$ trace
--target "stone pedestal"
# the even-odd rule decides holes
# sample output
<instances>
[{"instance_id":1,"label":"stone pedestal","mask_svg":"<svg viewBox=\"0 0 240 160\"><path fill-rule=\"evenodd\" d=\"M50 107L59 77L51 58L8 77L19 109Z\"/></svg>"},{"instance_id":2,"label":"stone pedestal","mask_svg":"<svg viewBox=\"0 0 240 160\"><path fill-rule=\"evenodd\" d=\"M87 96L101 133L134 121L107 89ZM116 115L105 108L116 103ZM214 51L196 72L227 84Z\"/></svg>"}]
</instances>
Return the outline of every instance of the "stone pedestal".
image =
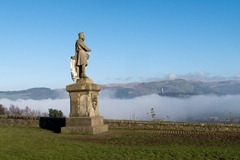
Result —
<instances>
[{"instance_id":1,"label":"stone pedestal","mask_svg":"<svg viewBox=\"0 0 240 160\"><path fill-rule=\"evenodd\" d=\"M70 133L91 134L95 134L104 132L108 131L108 125L105 125L103 121L103 117L99 116L98 96L100 89L101 91L101 86L96 84L94 84L92 80L88 78L83 78L85 79L79 79L78 78L77 83L66 86L66 90L69 92L70 98L70 113L69 118L66 119L66 127L62 127L61 130L62 133Z\"/></svg>"},{"instance_id":2,"label":"stone pedestal","mask_svg":"<svg viewBox=\"0 0 240 160\"><path fill-rule=\"evenodd\" d=\"M108 131L108 125L104 124L103 121L103 117L99 116L95 116L93 117L74 117L66 119L66 127L62 127L61 129L62 133L72 133L89 134L95 134L102 133Z\"/></svg>"}]
</instances>

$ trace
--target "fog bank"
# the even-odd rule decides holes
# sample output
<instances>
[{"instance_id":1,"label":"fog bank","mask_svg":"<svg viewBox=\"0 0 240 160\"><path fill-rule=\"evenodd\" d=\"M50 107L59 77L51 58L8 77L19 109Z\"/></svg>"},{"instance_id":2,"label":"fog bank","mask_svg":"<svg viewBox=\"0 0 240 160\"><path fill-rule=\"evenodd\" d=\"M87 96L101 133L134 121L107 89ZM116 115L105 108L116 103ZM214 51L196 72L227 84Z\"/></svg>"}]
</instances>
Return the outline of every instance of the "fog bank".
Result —
<instances>
[{"instance_id":1,"label":"fog bank","mask_svg":"<svg viewBox=\"0 0 240 160\"><path fill-rule=\"evenodd\" d=\"M153 108L157 118L163 118L167 121L169 119L175 121L183 121L191 117L196 117L215 116L224 115L228 116L229 112L232 112L234 116L240 115L240 95L234 96L220 96L222 97L214 96L195 96L185 99L175 98L163 97L156 95L149 95L127 100L125 99L102 99L100 105L103 106L101 110L108 118L115 119L151 119L150 109Z\"/></svg>"},{"instance_id":2,"label":"fog bank","mask_svg":"<svg viewBox=\"0 0 240 160\"><path fill-rule=\"evenodd\" d=\"M184 99L176 98L163 97L156 95L149 95L130 99L117 99L106 97L102 97L99 99L100 113L104 118L109 119L130 119L147 120L151 120L150 108L153 108L157 118L163 118L166 120L179 121L183 121L190 117L202 116L200 117L209 116L227 115L231 112L236 116L240 115L240 95L236 95L222 96L221 97L215 96L195 96L188 98ZM48 112L48 109L51 108L58 109L63 111L64 115L68 116L70 108L70 99L60 99L54 100L50 99L42 100L21 100L21 99L14 101L6 99L0 99L0 104L2 104L6 107L9 107L11 104L19 107L20 108L24 108L27 106L33 109L39 110L42 112Z\"/></svg>"}]
</instances>

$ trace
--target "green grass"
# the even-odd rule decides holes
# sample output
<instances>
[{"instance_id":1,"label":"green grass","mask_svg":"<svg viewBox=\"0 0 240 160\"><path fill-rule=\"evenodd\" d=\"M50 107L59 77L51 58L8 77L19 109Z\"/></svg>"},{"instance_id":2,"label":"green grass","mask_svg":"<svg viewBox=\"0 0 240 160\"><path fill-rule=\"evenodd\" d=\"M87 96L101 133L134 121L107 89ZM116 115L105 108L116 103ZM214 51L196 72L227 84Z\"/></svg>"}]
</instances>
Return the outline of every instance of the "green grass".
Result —
<instances>
[{"instance_id":1,"label":"green grass","mask_svg":"<svg viewBox=\"0 0 240 160\"><path fill-rule=\"evenodd\" d=\"M188 135L174 135L143 133L138 133L131 131L112 130L107 133L96 135L80 135L58 134L53 133L50 131L44 130L36 127L0 126L0 160L8 160L35 159L33 160L43 159L47 160L52 159L62 160L87 159L110 159L108 160L122 159L126 160L131 159L148 159L152 160L156 159L177 160L175 159L181 160L216 159L220 160L229 159L239 159L240 155L240 144L238 143L240 138L235 136L226 136L222 137L214 136Z\"/></svg>"}]
</instances>

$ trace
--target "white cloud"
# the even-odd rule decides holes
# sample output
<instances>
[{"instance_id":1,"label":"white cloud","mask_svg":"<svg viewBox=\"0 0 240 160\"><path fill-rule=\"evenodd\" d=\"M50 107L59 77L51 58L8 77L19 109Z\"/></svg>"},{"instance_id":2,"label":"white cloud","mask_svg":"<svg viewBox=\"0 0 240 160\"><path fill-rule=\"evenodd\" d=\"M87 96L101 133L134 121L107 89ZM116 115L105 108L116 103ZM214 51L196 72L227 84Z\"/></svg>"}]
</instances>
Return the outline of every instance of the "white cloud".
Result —
<instances>
[{"instance_id":1,"label":"white cloud","mask_svg":"<svg viewBox=\"0 0 240 160\"><path fill-rule=\"evenodd\" d=\"M238 74L237 74L232 78L235 79L239 80L240 78L240 73Z\"/></svg>"},{"instance_id":2,"label":"white cloud","mask_svg":"<svg viewBox=\"0 0 240 160\"><path fill-rule=\"evenodd\" d=\"M126 82L131 81L133 78L134 77L128 77L123 80Z\"/></svg>"},{"instance_id":3,"label":"white cloud","mask_svg":"<svg viewBox=\"0 0 240 160\"><path fill-rule=\"evenodd\" d=\"M168 75L167 78L167 79L172 80L173 80L177 79L177 75L174 73L172 73Z\"/></svg>"},{"instance_id":4,"label":"white cloud","mask_svg":"<svg viewBox=\"0 0 240 160\"><path fill-rule=\"evenodd\" d=\"M144 79L145 81L149 81L164 80L169 80L182 79L189 80L206 81L219 81L235 79L240 79L240 76L238 75L235 76L231 78L230 76L229 78L220 76L212 75L209 73L203 71L199 71L201 72L190 73L183 75L172 73L170 73L170 74L166 76L161 78L157 77Z\"/></svg>"},{"instance_id":5,"label":"white cloud","mask_svg":"<svg viewBox=\"0 0 240 160\"><path fill-rule=\"evenodd\" d=\"M146 77L141 76L137 77L118 77L114 79L109 78L104 80L104 83L102 82L97 82L99 83L105 84L109 83L114 84L124 83L139 82L150 82L164 80L172 80L179 79L192 80L209 82L210 81L215 81L234 80L240 80L240 74L236 74L236 75L230 77L226 77L212 74L204 71L200 71L198 72L189 73L185 74L181 74L171 73L165 76L161 77L162 76Z\"/></svg>"}]
</instances>

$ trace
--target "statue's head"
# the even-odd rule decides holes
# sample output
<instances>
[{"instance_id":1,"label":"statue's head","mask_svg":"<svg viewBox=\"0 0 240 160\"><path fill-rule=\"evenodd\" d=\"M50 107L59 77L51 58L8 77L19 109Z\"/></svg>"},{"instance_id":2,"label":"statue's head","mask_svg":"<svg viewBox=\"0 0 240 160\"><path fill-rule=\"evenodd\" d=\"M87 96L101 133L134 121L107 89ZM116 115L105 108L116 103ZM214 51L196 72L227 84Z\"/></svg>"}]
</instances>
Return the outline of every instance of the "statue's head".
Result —
<instances>
[{"instance_id":1,"label":"statue's head","mask_svg":"<svg viewBox=\"0 0 240 160\"><path fill-rule=\"evenodd\" d=\"M80 32L78 35L80 40L81 39L84 40L85 39L84 32Z\"/></svg>"}]
</instances>

